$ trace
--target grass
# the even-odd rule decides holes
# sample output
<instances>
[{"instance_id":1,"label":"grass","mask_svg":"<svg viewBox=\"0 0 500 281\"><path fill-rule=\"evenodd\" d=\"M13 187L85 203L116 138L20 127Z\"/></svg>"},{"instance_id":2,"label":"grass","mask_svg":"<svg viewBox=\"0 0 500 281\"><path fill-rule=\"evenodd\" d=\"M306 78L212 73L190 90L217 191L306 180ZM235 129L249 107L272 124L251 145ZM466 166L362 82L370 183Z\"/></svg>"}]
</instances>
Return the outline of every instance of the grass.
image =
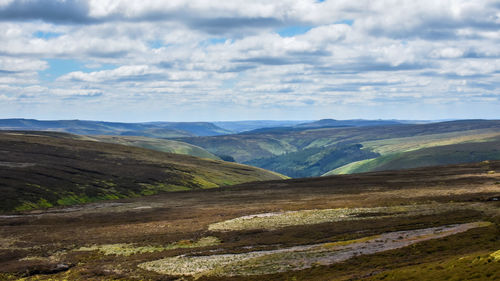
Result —
<instances>
[{"instance_id":1,"label":"grass","mask_svg":"<svg viewBox=\"0 0 500 281\"><path fill-rule=\"evenodd\" d=\"M498 261L500 261L500 250L499 250L497 251L496 251L490 254L491 257Z\"/></svg>"},{"instance_id":2,"label":"grass","mask_svg":"<svg viewBox=\"0 0 500 281\"><path fill-rule=\"evenodd\" d=\"M362 149L362 145L356 144L350 144L346 145L331 145L327 147L313 147L268 158L256 159L244 163L279 172L295 178L317 176L319 176L330 170L354 161L375 157L379 155L366 149Z\"/></svg>"},{"instance_id":3,"label":"grass","mask_svg":"<svg viewBox=\"0 0 500 281\"><path fill-rule=\"evenodd\" d=\"M354 173L359 170L362 170L365 165L369 165L369 163L373 162L375 158L370 158L372 159L368 159L352 162L350 163L332 170L325 173L321 176L339 175L348 174Z\"/></svg>"},{"instance_id":4,"label":"grass","mask_svg":"<svg viewBox=\"0 0 500 281\"><path fill-rule=\"evenodd\" d=\"M408 216L432 214L442 213L460 209L461 204L456 204L451 203L447 204L434 204L412 205L388 207L362 208L319 209L311 210L307 210L249 215L220 222L209 225L208 229L212 231L229 231L259 229L273 229L297 225L302 225L317 224L331 222L359 220L377 218L389 218L401 216Z\"/></svg>"},{"instance_id":5,"label":"grass","mask_svg":"<svg viewBox=\"0 0 500 281\"><path fill-rule=\"evenodd\" d=\"M168 275L185 275L200 276L205 275L226 276L259 275L298 270L312 267L317 264L326 265L346 260L364 252L364 254L381 252L390 249L405 247L423 241L440 238L466 231L473 228L486 226L489 224L479 223L471 223L454 226L444 226L437 228L387 233L377 236L371 236L349 241L343 241L336 244L332 243L300 246L268 251L256 251L239 254L232 254L201 256L179 256L143 263L138 266L144 269Z\"/></svg>"},{"instance_id":6,"label":"grass","mask_svg":"<svg viewBox=\"0 0 500 281\"><path fill-rule=\"evenodd\" d=\"M384 155L376 158L351 163L324 174L325 175L357 173L387 170L407 169L421 167L472 162L478 162L486 160L496 160L500 159L500 140L490 141L485 140L478 142L470 142L455 144L431 147L406 151L402 151Z\"/></svg>"},{"instance_id":7,"label":"grass","mask_svg":"<svg viewBox=\"0 0 500 281\"><path fill-rule=\"evenodd\" d=\"M470 131L462 131L449 133L422 135L424 136L415 136L400 138L394 138L372 141L361 142L363 146L383 155L399 152L405 152L438 146L458 144L472 142L485 142L497 140L500 138L500 132L492 132L489 130L472 130Z\"/></svg>"},{"instance_id":8,"label":"grass","mask_svg":"<svg viewBox=\"0 0 500 281\"><path fill-rule=\"evenodd\" d=\"M486 263L488 258L498 264L500 212L498 184L500 173L488 174L488 171L500 171L500 161L489 161L480 163L375 173L252 183L214 189L200 189L187 192L161 193L152 196L131 198L111 203L96 203L20 215L0 215L0 280L173 280L178 279L207 281L212 280L354 280L388 275L395 279L403 279L408 269L422 265L440 265L464 257L480 257ZM209 230L209 226L234 219L269 213L277 215L285 227L272 227L266 222L265 228L248 228L224 231ZM464 276L471 277L491 269L491 265L470 264ZM220 243L205 247L192 247L202 237L217 237ZM119 190L119 184L115 181L93 179L102 187ZM429 280L440 280L439 275L428 275L424 272L422 276ZM72 251L83 247L94 249L87 251ZM41 184L36 190L45 191L45 185ZM174 273L172 264L181 266ZM187 274L184 278L169 274ZM409 276L419 281L419 274ZM451 268L444 271L452 273Z\"/></svg>"},{"instance_id":9,"label":"grass","mask_svg":"<svg viewBox=\"0 0 500 281\"><path fill-rule=\"evenodd\" d=\"M133 136L91 136L93 140L106 142L139 147L164 152L188 155L203 158L211 159L216 160L220 160L218 157L202 148L197 146L182 142L172 140L153 138Z\"/></svg>"},{"instance_id":10,"label":"grass","mask_svg":"<svg viewBox=\"0 0 500 281\"><path fill-rule=\"evenodd\" d=\"M231 155L236 161L275 171L295 178L319 176L339 167L353 162L375 157L379 154L383 156L391 154L405 153L422 149L474 142L479 146L484 142L498 141L500 132L497 121L473 120L458 121L427 124L415 124L363 127L327 128L310 129L304 128L278 128L234 135L188 138L180 138L179 140L199 146L217 155ZM410 162L418 162L413 167L480 161L477 157L462 155L449 162L443 161L447 156L442 154L433 161L418 159ZM364 149L358 150L352 148L357 145L361 145ZM410 163L405 163L406 167L410 167Z\"/></svg>"},{"instance_id":11,"label":"grass","mask_svg":"<svg viewBox=\"0 0 500 281\"><path fill-rule=\"evenodd\" d=\"M187 240L183 240L163 246L136 246L138 245L124 243L118 244L95 245L88 247L81 247L75 251L99 251L106 255L111 255L128 256L136 254L150 253L155 252L177 249L182 248L196 248L214 246L220 244L220 241L217 237L209 236L207 237L203 237L196 241Z\"/></svg>"},{"instance_id":12,"label":"grass","mask_svg":"<svg viewBox=\"0 0 500 281\"><path fill-rule=\"evenodd\" d=\"M366 280L500 280L500 261L491 256L495 253L489 254L480 253L456 257L442 261L434 262L387 271L365 279Z\"/></svg>"},{"instance_id":13,"label":"grass","mask_svg":"<svg viewBox=\"0 0 500 281\"><path fill-rule=\"evenodd\" d=\"M184 191L195 189L212 188L232 184L263 180L281 179L285 177L259 168L216 160L196 158L191 156L167 153L134 147L79 139L79 137L67 134L38 132L18 132L14 133L4 132L0 134L0 145L6 153L3 162L10 163L29 163L29 166L4 166L0 171L2 198L0 198L0 212L24 211L107 200L111 200L156 194L160 192Z\"/></svg>"}]
</instances>

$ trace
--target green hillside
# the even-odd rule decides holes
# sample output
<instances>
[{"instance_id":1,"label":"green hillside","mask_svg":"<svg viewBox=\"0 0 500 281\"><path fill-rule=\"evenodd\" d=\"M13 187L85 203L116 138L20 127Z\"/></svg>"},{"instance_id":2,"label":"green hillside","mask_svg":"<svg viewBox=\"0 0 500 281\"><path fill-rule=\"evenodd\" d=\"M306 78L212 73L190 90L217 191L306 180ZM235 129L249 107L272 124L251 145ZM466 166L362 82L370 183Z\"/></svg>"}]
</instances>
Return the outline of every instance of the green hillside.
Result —
<instances>
[{"instance_id":1,"label":"green hillside","mask_svg":"<svg viewBox=\"0 0 500 281\"><path fill-rule=\"evenodd\" d=\"M319 176L332 169L359 160L379 156L379 154L362 148L362 144L353 144L351 145L335 145L324 148L318 147L310 148L273 157L253 160L245 163L250 165L260 167L287 175L294 178Z\"/></svg>"},{"instance_id":2,"label":"green hillside","mask_svg":"<svg viewBox=\"0 0 500 281\"><path fill-rule=\"evenodd\" d=\"M207 158L216 160L220 160L220 158L200 147L196 146L186 143L172 140L153 138L132 136L128 137L124 136L92 136L88 138L93 140L126 145L140 147L153 150L178 154L182 154L189 155L202 158Z\"/></svg>"},{"instance_id":3,"label":"green hillside","mask_svg":"<svg viewBox=\"0 0 500 281\"><path fill-rule=\"evenodd\" d=\"M488 160L500 160L500 138L494 141L472 142L430 147L403 152L398 152L385 155L376 158L364 160L348 164L324 174L324 175L347 174L388 170L398 170L414 168L452 164L478 162Z\"/></svg>"},{"instance_id":4,"label":"green hillside","mask_svg":"<svg viewBox=\"0 0 500 281\"><path fill-rule=\"evenodd\" d=\"M175 191L218 187L252 181L282 179L281 175L258 168L215 160L203 159L185 155L167 153L136 147L86 140L87 138L63 133L27 132L5 132L0 132L1 159L0 164L0 190L2 194L0 201L0 211L24 210L105 200L154 194L163 191Z\"/></svg>"},{"instance_id":5,"label":"green hillside","mask_svg":"<svg viewBox=\"0 0 500 281\"><path fill-rule=\"evenodd\" d=\"M320 175L329 171L325 167L334 169L355 161L370 159L379 155L447 144L475 141L486 141L496 135L500 134L500 120L462 120L455 121L425 124L400 124L358 127L297 128L297 127L270 128L232 135L182 138L178 140L199 146L216 155L229 155L237 161L283 173L289 176L296 176L307 177ZM343 147L351 149L355 145L362 145L363 149L359 149L354 153L342 153L338 148Z\"/></svg>"}]
</instances>

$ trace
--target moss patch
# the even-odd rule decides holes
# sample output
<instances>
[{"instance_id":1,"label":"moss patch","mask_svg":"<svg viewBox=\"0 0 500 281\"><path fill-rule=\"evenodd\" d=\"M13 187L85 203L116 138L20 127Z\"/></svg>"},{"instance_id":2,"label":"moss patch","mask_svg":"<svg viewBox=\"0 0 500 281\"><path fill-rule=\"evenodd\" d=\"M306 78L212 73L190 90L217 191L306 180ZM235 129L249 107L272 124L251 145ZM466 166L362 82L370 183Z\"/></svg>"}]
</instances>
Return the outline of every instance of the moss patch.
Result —
<instances>
[{"instance_id":1,"label":"moss patch","mask_svg":"<svg viewBox=\"0 0 500 281\"><path fill-rule=\"evenodd\" d=\"M477 254L457 257L439 262L427 263L415 266L411 266L393 270L378 274L364 280L500 280L500 261L491 256L499 251L489 255Z\"/></svg>"},{"instance_id":2,"label":"moss patch","mask_svg":"<svg viewBox=\"0 0 500 281\"><path fill-rule=\"evenodd\" d=\"M209 225L209 230L216 231L231 231L255 229L275 229L290 226L316 224L322 223L377 218L388 218L398 216L403 216L424 215L440 213L459 209L461 205L450 203L448 204L433 204L413 205L369 208L350 208L305 210L273 213L267 213L244 216L216 223Z\"/></svg>"},{"instance_id":3,"label":"moss patch","mask_svg":"<svg viewBox=\"0 0 500 281\"><path fill-rule=\"evenodd\" d=\"M170 250L181 248L192 248L205 247L212 246L220 244L220 240L218 238L211 236L201 238L197 241L186 240L182 240L165 246L137 246L133 244L123 243L119 244L115 244L95 245L88 247L81 247L75 251L99 251L107 255L113 255L128 256L136 254L157 252L161 251Z\"/></svg>"}]
</instances>

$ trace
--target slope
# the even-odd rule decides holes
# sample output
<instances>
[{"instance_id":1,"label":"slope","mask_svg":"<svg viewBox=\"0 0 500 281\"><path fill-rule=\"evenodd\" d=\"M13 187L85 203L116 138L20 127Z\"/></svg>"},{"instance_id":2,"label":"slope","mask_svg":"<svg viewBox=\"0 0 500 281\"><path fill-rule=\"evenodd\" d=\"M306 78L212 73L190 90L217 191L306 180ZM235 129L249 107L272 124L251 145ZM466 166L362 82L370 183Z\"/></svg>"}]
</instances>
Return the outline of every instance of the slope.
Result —
<instances>
[{"instance_id":1,"label":"slope","mask_svg":"<svg viewBox=\"0 0 500 281\"><path fill-rule=\"evenodd\" d=\"M24 130L47 131L56 131L84 135L117 135L142 136L166 138L195 136L195 135L183 130L164 128L150 124L132 123L106 122L98 121L74 120L56 120L46 121L30 119L2 119L0 122L0 129L5 130Z\"/></svg>"},{"instance_id":2,"label":"slope","mask_svg":"<svg viewBox=\"0 0 500 281\"><path fill-rule=\"evenodd\" d=\"M347 174L389 170L397 170L421 167L477 162L489 160L500 160L500 137L499 140L482 142L472 142L456 144L436 146L403 152L398 152L385 155L376 158L359 161L340 167L323 175Z\"/></svg>"},{"instance_id":3,"label":"slope","mask_svg":"<svg viewBox=\"0 0 500 281\"><path fill-rule=\"evenodd\" d=\"M382 142L389 139L393 140L398 139L391 147L403 146L408 142L408 138L414 138L415 145L423 145L432 146L451 138L461 138L468 135L470 140L477 138L484 138L484 135L500 133L500 120L463 120L455 121L425 124L401 124L359 127L297 128L270 128L232 135L178 139L201 147L217 155L230 155L237 161L273 170L291 176L315 176L328 171L324 167L333 169L349 163L355 161L373 158L382 153L377 151L377 147L384 146L388 150L390 145ZM344 147L350 149L355 145L361 144L363 148L357 150L354 156L345 154L345 158L335 158L326 156L330 152ZM332 160L329 164L325 162L325 157ZM317 169L318 164L324 166ZM394 148L398 151L402 148Z\"/></svg>"},{"instance_id":4,"label":"slope","mask_svg":"<svg viewBox=\"0 0 500 281\"><path fill-rule=\"evenodd\" d=\"M125 145L140 147L148 149L171 153L180 154L190 155L195 157L206 158L217 160L220 160L220 158L200 147L196 146L186 143L172 140L134 136L126 137L128 136L106 136L91 136L87 139Z\"/></svg>"},{"instance_id":5,"label":"slope","mask_svg":"<svg viewBox=\"0 0 500 281\"><path fill-rule=\"evenodd\" d=\"M49 132L0 132L0 141L1 159L0 166L0 188L2 195L0 201L1 211L22 210L80 203L153 194L163 191L174 191L216 187L252 181L284 178L280 175L260 169L243 165L176 154L166 153L135 147L85 140L86 137L76 137L68 134Z\"/></svg>"},{"instance_id":6,"label":"slope","mask_svg":"<svg viewBox=\"0 0 500 281\"><path fill-rule=\"evenodd\" d=\"M356 161L379 156L380 154L362 148L362 144L348 144L346 145L334 145L323 148L321 147L315 147L268 158L264 158L252 160L244 163L251 165L278 172L294 178L319 176L337 167Z\"/></svg>"},{"instance_id":7,"label":"slope","mask_svg":"<svg viewBox=\"0 0 500 281\"><path fill-rule=\"evenodd\" d=\"M177 130L181 131L185 131L197 136L209 136L222 135L234 133L233 131L222 128L213 123L207 122L151 122L147 123L142 123L144 124L158 126L165 129Z\"/></svg>"},{"instance_id":8,"label":"slope","mask_svg":"<svg viewBox=\"0 0 500 281\"><path fill-rule=\"evenodd\" d=\"M350 175L252 183L214 189L167 193L96 204L16 215L0 216L0 280L19 280L28 281L51 280L243 280L251 281L278 280L500 280L500 251L500 160L480 163Z\"/></svg>"},{"instance_id":9,"label":"slope","mask_svg":"<svg viewBox=\"0 0 500 281\"><path fill-rule=\"evenodd\" d=\"M57 131L85 135L112 135L141 136L161 138L187 137L192 136L212 136L232 133L232 131L226 130L208 122L158 122L136 123L107 122L101 121L73 120L58 120L46 121L30 119L0 119L0 129L7 130L27 130L50 131Z\"/></svg>"}]
</instances>

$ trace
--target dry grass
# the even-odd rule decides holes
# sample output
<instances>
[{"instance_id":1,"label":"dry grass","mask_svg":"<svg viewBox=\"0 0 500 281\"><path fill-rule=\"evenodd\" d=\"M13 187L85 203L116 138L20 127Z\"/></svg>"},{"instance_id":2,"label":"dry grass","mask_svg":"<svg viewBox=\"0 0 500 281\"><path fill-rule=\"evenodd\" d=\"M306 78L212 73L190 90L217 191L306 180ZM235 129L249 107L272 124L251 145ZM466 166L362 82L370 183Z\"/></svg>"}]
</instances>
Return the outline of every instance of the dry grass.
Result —
<instances>
[{"instance_id":1,"label":"dry grass","mask_svg":"<svg viewBox=\"0 0 500 281\"><path fill-rule=\"evenodd\" d=\"M266 213L244 216L209 225L208 229L212 231L229 231L259 229L275 229L290 226L316 224L331 222L361 220L377 218L390 218L402 216L407 216L426 215L442 213L461 209L464 204L456 204L451 203L447 204L429 204L366 208L350 208L305 210L273 213Z\"/></svg>"},{"instance_id":2,"label":"dry grass","mask_svg":"<svg viewBox=\"0 0 500 281\"><path fill-rule=\"evenodd\" d=\"M203 237L197 241L183 240L163 246L137 246L133 244L122 243L120 244L115 244L95 245L88 247L81 247L75 251L99 251L106 255L113 255L128 256L136 254L149 253L170 250L182 248L198 248L203 247L214 246L220 244L220 240L216 237L211 236L207 237Z\"/></svg>"},{"instance_id":3,"label":"dry grass","mask_svg":"<svg viewBox=\"0 0 500 281\"><path fill-rule=\"evenodd\" d=\"M0 249L0 280L65 280L170 280L174 277L143 269L139 264L166 266L161 260L175 259L178 264L183 261L202 262L196 257L217 257L206 264L212 275L195 274L183 278L189 280L197 276L202 280L329 280L334 277L353 279L422 262L433 262L482 251L488 255L498 250L498 230L500 205L494 199L500 196L500 173L488 174L490 170L500 171L500 162L483 163L417 170L255 183L212 190L163 194L149 197L121 200L112 204L106 203L93 204L16 216L0 216L0 242L5 247ZM387 251L359 255L339 263L330 260L342 251L379 239L385 234L439 227L444 225L470 223L474 221L493 221L494 225L471 229L448 238L416 241L411 246ZM272 229L247 229L232 231L208 231L210 225L255 214L292 214L297 211L315 223L311 225L299 220L300 224ZM182 248L156 251L160 247L166 248L183 240L189 244L208 236L217 237L222 243L208 247ZM331 210L331 217L335 217L335 210L357 210L348 214L349 220L318 223L323 210ZM117 244L127 246L115 249L115 254L106 255L101 249ZM229 262L220 258L229 254L233 263L222 265L219 271L213 264ZM64 272L55 271L59 264L66 264L72 267ZM71 251L79 248L93 246L97 249L92 251ZM56 261L49 258L56 253L64 252ZM138 254L120 255L128 250ZM421 238L437 238L432 234ZM422 210L423 206L429 206L430 211ZM313 264L325 259L330 262ZM147 247L153 247L154 251L145 251ZM344 253L349 258L353 253Z\"/></svg>"},{"instance_id":4,"label":"dry grass","mask_svg":"<svg viewBox=\"0 0 500 281\"><path fill-rule=\"evenodd\" d=\"M166 275L186 275L198 277L205 275L228 276L270 274L280 272L309 268L317 264L327 265L349 259L357 255L371 254L383 251L405 247L423 241L440 238L463 232L474 228L487 226L491 223L479 222L407 231L391 232L349 241L333 243L306 245L267 251L256 251L239 254L232 254L201 256L179 256L143 263L138 267Z\"/></svg>"}]
</instances>

